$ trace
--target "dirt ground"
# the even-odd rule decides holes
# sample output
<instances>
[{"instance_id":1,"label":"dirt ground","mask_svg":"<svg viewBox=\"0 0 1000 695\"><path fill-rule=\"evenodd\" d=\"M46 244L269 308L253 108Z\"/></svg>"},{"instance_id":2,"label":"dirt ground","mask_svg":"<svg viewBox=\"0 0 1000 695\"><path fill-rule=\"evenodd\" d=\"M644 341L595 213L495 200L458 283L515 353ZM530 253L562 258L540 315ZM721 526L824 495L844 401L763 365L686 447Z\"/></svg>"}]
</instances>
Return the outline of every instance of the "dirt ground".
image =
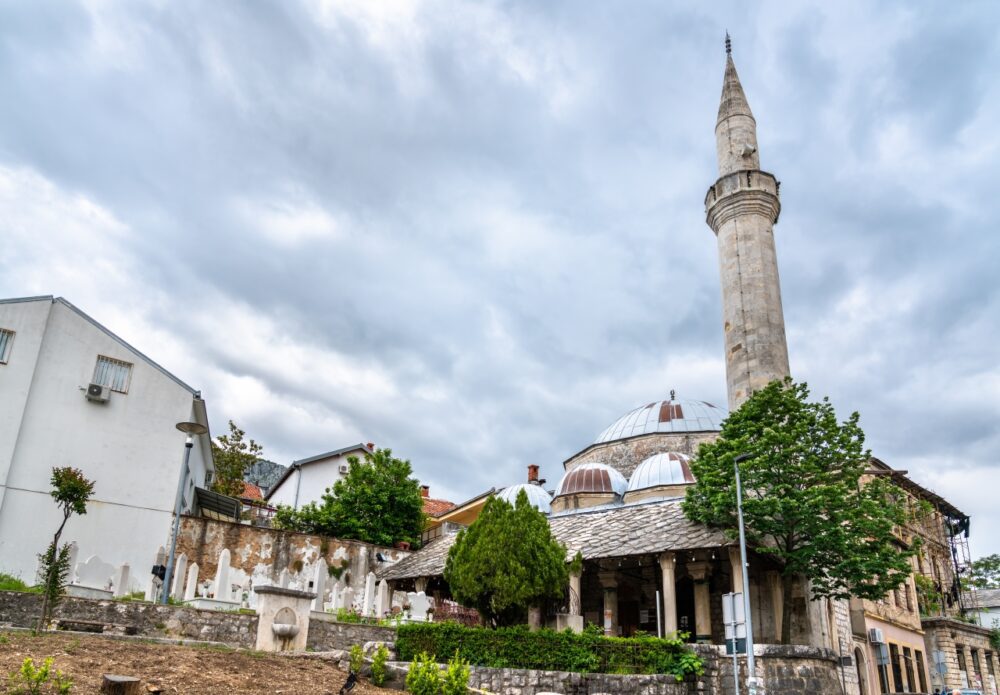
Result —
<instances>
[{"instance_id":1,"label":"dirt ground","mask_svg":"<svg viewBox=\"0 0 1000 695\"><path fill-rule=\"evenodd\" d=\"M139 677L144 684L158 687L162 693L193 695L264 694L337 694L347 675L328 661L316 658L283 657L210 646L178 646L139 641L123 641L95 635L49 633L38 636L25 632L0 631L0 692L8 692L7 675L18 670L26 657L32 657L37 667L46 657L54 657L53 666L73 678L73 694L99 693L103 673ZM369 695L398 692L375 687L360 681L350 694Z\"/></svg>"}]
</instances>

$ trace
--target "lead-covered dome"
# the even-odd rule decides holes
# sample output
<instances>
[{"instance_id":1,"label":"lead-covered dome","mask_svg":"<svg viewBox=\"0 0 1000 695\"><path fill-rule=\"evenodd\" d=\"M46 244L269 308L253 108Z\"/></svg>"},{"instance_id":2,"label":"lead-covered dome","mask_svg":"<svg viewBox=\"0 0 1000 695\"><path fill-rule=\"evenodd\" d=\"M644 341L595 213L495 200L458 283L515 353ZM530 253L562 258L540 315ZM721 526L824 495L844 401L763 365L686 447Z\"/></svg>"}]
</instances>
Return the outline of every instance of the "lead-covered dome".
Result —
<instances>
[{"instance_id":1,"label":"lead-covered dome","mask_svg":"<svg viewBox=\"0 0 1000 695\"><path fill-rule=\"evenodd\" d=\"M721 430L722 423L729 414L726 410L704 401L677 399L672 391L670 400L653 402L630 411L604 430L595 440L595 444L610 442L646 434L659 433L709 432Z\"/></svg>"},{"instance_id":2,"label":"lead-covered dome","mask_svg":"<svg viewBox=\"0 0 1000 695\"><path fill-rule=\"evenodd\" d=\"M542 513L548 514L551 510L551 496L540 485L528 483L523 483L510 486L497 493L496 497L505 501L514 506L521 490L526 491L528 502Z\"/></svg>"},{"instance_id":3,"label":"lead-covered dome","mask_svg":"<svg viewBox=\"0 0 1000 695\"><path fill-rule=\"evenodd\" d=\"M595 494L612 493L620 497L626 492L628 483L620 472L603 463L585 463L571 470L564 475L556 491L555 497L579 494Z\"/></svg>"},{"instance_id":4,"label":"lead-covered dome","mask_svg":"<svg viewBox=\"0 0 1000 695\"><path fill-rule=\"evenodd\" d=\"M642 462L633 473L629 480L627 489L629 492L656 487L691 484L695 482L689 466L689 457L681 453L673 452L662 452L649 457Z\"/></svg>"}]
</instances>

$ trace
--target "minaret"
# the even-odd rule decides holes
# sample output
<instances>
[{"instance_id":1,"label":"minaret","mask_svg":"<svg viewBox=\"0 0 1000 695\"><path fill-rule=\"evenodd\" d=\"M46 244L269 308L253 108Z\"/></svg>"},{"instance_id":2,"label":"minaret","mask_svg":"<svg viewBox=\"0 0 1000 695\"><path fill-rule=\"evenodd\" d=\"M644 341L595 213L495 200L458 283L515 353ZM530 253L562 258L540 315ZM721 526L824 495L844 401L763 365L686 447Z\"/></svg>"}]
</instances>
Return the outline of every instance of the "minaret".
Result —
<instances>
[{"instance_id":1,"label":"minaret","mask_svg":"<svg viewBox=\"0 0 1000 695\"><path fill-rule=\"evenodd\" d=\"M760 170L755 121L738 77L731 53L731 43L727 33L726 40L727 60L716 131L719 178L708 191L705 201L708 224L717 235L720 263L729 409L734 410L753 393L772 381L790 375L773 230L780 212L779 183L773 175Z\"/></svg>"}]
</instances>

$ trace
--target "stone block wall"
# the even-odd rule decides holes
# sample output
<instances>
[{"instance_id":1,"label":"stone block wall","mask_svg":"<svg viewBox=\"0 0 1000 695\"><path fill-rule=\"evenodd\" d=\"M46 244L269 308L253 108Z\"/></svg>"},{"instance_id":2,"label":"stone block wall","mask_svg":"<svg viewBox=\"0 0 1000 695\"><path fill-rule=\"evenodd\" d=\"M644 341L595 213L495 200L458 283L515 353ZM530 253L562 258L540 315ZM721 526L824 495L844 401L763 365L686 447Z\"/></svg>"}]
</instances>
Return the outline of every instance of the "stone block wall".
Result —
<instances>
[{"instance_id":1,"label":"stone block wall","mask_svg":"<svg viewBox=\"0 0 1000 695\"><path fill-rule=\"evenodd\" d=\"M586 674L566 672L471 667L469 686L500 695L532 695L545 692L554 692L563 695L589 695L599 693L629 693L633 695L691 695L698 692L688 683L679 683L670 675L646 675Z\"/></svg>"},{"instance_id":2,"label":"stone block wall","mask_svg":"<svg viewBox=\"0 0 1000 695\"><path fill-rule=\"evenodd\" d=\"M702 432L700 433L655 433L637 436L622 440L592 445L565 462L564 466L567 472L584 463L599 462L605 463L616 469L628 478L643 460L655 454L672 451L694 456L701 443L714 441L718 436L718 432Z\"/></svg>"},{"instance_id":3,"label":"stone block wall","mask_svg":"<svg viewBox=\"0 0 1000 695\"><path fill-rule=\"evenodd\" d=\"M99 623L114 629L134 628L137 635L217 642L243 647L253 647L257 629L257 615L197 609L181 606L66 597L57 608L54 618ZM0 591L0 625L33 628L41 611L41 596L37 594Z\"/></svg>"},{"instance_id":4,"label":"stone block wall","mask_svg":"<svg viewBox=\"0 0 1000 695\"><path fill-rule=\"evenodd\" d=\"M329 619L313 616L310 621L307 648L316 651L348 650L355 644L362 646L367 642L395 642L396 633L393 628L362 624L342 623Z\"/></svg>"}]
</instances>

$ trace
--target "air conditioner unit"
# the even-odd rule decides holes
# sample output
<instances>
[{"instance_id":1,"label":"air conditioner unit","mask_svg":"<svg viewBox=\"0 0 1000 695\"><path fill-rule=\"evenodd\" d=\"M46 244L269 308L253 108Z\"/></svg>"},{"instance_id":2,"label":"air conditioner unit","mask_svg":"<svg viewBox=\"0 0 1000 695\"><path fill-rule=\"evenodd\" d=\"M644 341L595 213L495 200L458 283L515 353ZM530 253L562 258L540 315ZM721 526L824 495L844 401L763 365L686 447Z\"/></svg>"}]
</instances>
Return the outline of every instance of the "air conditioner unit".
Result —
<instances>
[{"instance_id":1,"label":"air conditioner unit","mask_svg":"<svg viewBox=\"0 0 1000 695\"><path fill-rule=\"evenodd\" d=\"M110 394L110 389L105 385L90 383L86 391L86 399L93 402L105 403L109 400Z\"/></svg>"},{"instance_id":2,"label":"air conditioner unit","mask_svg":"<svg viewBox=\"0 0 1000 695\"><path fill-rule=\"evenodd\" d=\"M877 628L871 628L868 632L869 641L874 644L883 644L885 643L883 631Z\"/></svg>"},{"instance_id":3,"label":"air conditioner unit","mask_svg":"<svg viewBox=\"0 0 1000 695\"><path fill-rule=\"evenodd\" d=\"M349 465L347 464L340 464L339 467L339 472L342 474L347 474L349 470Z\"/></svg>"}]
</instances>

